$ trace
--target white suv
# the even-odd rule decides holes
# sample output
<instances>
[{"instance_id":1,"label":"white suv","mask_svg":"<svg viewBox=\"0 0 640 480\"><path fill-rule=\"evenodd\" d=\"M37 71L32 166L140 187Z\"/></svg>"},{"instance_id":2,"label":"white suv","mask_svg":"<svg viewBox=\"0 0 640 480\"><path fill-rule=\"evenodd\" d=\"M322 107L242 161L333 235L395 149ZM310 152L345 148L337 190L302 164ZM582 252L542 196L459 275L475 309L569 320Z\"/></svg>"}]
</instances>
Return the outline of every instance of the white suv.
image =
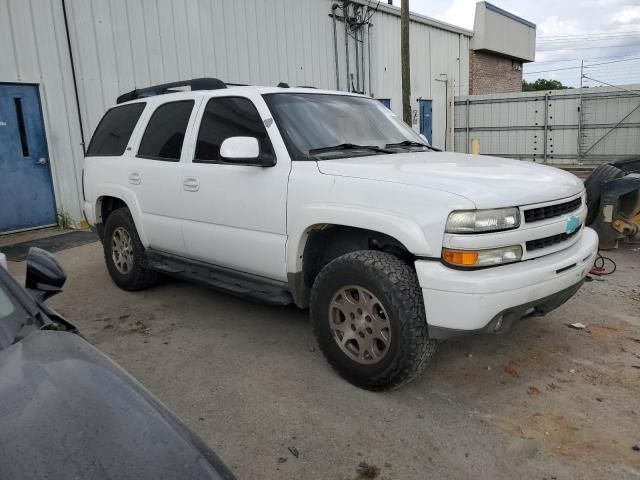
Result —
<instances>
[{"instance_id":1,"label":"white suv","mask_svg":"<svg viewBox=\"0 0 640 480\"><path fill-rule=\"evenodd\" d=\"M579 289L596 256L598 240L594 231L583 226L587 211L583 183L573 175L551 167L506 159L437 151L376 100L359 95L308 88L228 86L216 79L202 79L135 90L120 97L118 105L107 111L96 130L88 150L83 173L86 218L101 236L108 270L117 286L132 291L153 285L161 272L273 303L309 307L314 334L329 363L346 379L364 388L379 390L398 386L418 376L434 354L437 340L461 334L503 332L520 318L544 314L566 301ZM171 92L177 87L191 86L191 91Z\"/></svg>"}]
</instances>

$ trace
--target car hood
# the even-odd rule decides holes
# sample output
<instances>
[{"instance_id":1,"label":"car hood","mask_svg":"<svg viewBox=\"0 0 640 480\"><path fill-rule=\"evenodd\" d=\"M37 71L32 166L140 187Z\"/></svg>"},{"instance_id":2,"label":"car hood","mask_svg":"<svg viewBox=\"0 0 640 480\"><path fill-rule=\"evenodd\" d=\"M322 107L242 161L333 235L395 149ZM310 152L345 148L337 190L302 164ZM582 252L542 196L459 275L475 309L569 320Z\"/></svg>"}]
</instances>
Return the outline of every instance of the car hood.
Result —
<instances>
[{"instance_id":1,"label":"car hood","mask_svg":"<svg viewBox=\"0 0 640 480\"><path fill-rule=\"evenodd\" d=\"M583 183L574 175L556 168L529 162L486 156L480 156L449 152L417 152L386 155L380 155L342 159L318 160L317 165L322 174L359 178L404 184L443 191L462 196L473 202L477 208L491 208L526 205L564 198L577 194L584 189Z\"/></svg>"},{"instance_id":2,"label":"car hood","mask_svg":"<svg viewBox=\"0 0 640 480\"><path fill-rule=\"evenodd\" d=\"M192 432L141 385L116 364L77 335L69 332L39 331L0 352L0 442L0 468L2 478L17 478L184 479L233 479L232 475L213 452Z\"/></svg>"}]
</instances>

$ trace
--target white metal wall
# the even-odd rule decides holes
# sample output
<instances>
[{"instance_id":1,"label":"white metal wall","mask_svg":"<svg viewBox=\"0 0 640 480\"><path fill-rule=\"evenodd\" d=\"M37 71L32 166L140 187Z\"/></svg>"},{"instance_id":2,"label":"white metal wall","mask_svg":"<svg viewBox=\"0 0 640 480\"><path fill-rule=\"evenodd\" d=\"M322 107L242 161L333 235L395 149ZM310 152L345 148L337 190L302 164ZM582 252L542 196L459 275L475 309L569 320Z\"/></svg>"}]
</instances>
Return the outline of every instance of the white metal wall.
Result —
<instances>
[{"instance_id":1,"label":"white metal wall","mask_svg":"<svg viewBox=\"0 0 640 480\"><path fill-rule=\"evenodd\" d=\"M293 85L313 85L320 88L336 89L333 23L330 13L333 0L66 0L71 53L68 48L62 0L0 0L0 81L39 84L58 209L77 223L81 220L81 188L82 150L78 109L87 143L101 117L121 93L152 84L213 75L228 82L273 85L283 81ZM444 83L435 80L446 78L456 84L455 94L466 94L468 90L468 55L470 32L412 14L411 31L412 86L413 109L418 112L418 98L433 99L433 144L443 148L448 114ZM393 111L401 116L400 21L398 9L382 4L372 19L371 86L368 82L368 47L363 48L365 92L378 98L390 98ZM337 21L339 88L346 90L346 58L344 44L344 22ZM70 52L73 56L78 90L79 106L75 99ZM350 64L355 65L354 40L350 38Z\"/></svg>"},{"instance_id":2,"label":"white metal wall","mask_svg":"<svg viewBox=\"0 0 640 480\"><path fill-rule=\"evenodd\" d=\"M139 0L68 0L70 28L79 85L83 121L86 131L92 132L104 111L113 104L119 94L139 87L197 77L212 76L227 82L272 85L284 81L294 85L313 85L323 88L335 88L335 68L333 50L333 30L329 15L330 2L314 0Z\"/></svg>"},{"instance_id":3,"label":"white metal wall","mask_svg":"<svg viewBox=\"0 0 640 480\"><path fill-rule=\"evenodd\" d=\"M433 99L433 145L444 149L448 114L447 92L451 100L456 95L464 95L468 94L469 74L469 36L412 21L410 33L411 73L411 86L412 106L417 118L418 110L418 99ZM373 58L373 93L378 98L391 98L391 109L399 116L402 116L402 92L400 48L400 17L380 11L373 20L372 48ZM419 122L414 124L414 128L419 129ZM448 80L448 88L444 82L438 80Z\"/></svg>"},{"instance_id":4,"label":"white metal wall","mask_svg":"<svg viewBox=\"0 0 640 480\"><path fill-rule=\"evenodd\" d=\"M597 163L640 153L640 85L615 88L605 87L549 91L463 96L456 98L456 151L467 152L469 147L468 142L475 137L480 140L481 153L485 154L551 163Z\"/></svg>"},{"instance_id":5,"label":"white metal wall","mask_svg":"<svg viewBox=\"0 0 640 480\"><path fill-rule=\"evenodd\" d=\"M320 88L336 89L336 70L330 0L199 0L195 9L192 0L68 0L71 36L79 85L82 114L85 130L92 132L103 113L120 93L142 86L204 76L214 76L229 82L270 85L285 81L292 85L313 85ZM412 97L417 112L417 98L434 99L434 145L444 146L447 111L444 84L434 80L445 78L456 82L456 94L466 94L468 90L468 60L469 36L413 21L411 25ZM372 19L372 86L364 81L366 94L372 92L377 98L391 98L392 110L401 115L400 32L400 17L386 11L378 11ZM340 88L347 90L344 36L344 22L337 21ZM349 36L350 72L355 73L355 40ZM362 53L365 58L362 75L368 77L367 38L363 35L365 43Z\"/></svg>"},{"instance_id":6,"label":"white metal wall","mask_svg":"<svg viewBox=\"0 0 640 480\"><path fill-rule=\"evenodd\" d=\"M80 185L81 165L83 154L69 57L61 3L48 0L0 0L0 82L38 84L41 100L57 207L58 211L77 224L82 217ZM11 206L0 206L7 209Z\"/></svg>"}]
</instances>

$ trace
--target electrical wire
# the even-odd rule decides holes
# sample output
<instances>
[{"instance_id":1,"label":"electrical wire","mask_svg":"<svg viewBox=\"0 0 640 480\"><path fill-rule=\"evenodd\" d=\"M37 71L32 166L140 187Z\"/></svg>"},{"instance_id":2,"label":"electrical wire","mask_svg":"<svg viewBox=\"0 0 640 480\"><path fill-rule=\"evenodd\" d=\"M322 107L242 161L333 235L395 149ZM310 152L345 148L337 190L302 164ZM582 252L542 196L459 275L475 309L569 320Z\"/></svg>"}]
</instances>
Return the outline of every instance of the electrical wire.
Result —
<instances>
[{"instance_id":1,"label":"electrical wire","mask_svg":"<svg viewBox=\"0 0 640 480\"><path fill-rule=\"evenodd\" d=\"M611 49L615 48L620 49L631 48L640 45L640 43L633 43L631 44L621 44L602 46L578 47L566 46L562 47L558 47L550 49L542 49L536 50L539 52L550 52L566 50L581 50L604 49Z\"/></svg>"},{"instance_id":2,"label":"electrical wire","mask_svg":"<svg viewBox=\"0 0 640 480\"><path fill-rule=\"evenodd\" d=\"M640 60L640 57L634 57L632 58L628 58L619 60L615 60L606 62L595 63L595 64L584 65L584 69L597 66L610 64L630 61L635 60ZM543 70L531 72L525 72L526 75L531 74L551 72L557 71L566 70L580 69L580 66L574 66L572 67L566 67L555 69Z\"/></svg>"},{"instance_id":3,"label":"electrical wire","mask_svg":"<svg viewBox=\"0 0 640 480\"><path fill-rule=\"evenodd\" d=\"M572 37L584 37L606 35L632 34L640 34L640 30L633 30L631 31L609 32L596 32L585 34L572 34L566 35L544 36L540 36L537 38L542 39L567 38Z\"/></svg>"},{"instance_id":4,"label":"electrical wire","mask_svg":"<svg viewBox=\"0 0 640 480\"><path fill-rule=\"evenodd\" d=\"M595 259L593 268L590 271L591 274L599 276L610 275L614 273L617 269L617 265L615 261L609 257L604 256L598 251L596 259ZM606 262L609 262L612 266L612 270L607 270L605 266Z\"/></svg>"}]
</instances>

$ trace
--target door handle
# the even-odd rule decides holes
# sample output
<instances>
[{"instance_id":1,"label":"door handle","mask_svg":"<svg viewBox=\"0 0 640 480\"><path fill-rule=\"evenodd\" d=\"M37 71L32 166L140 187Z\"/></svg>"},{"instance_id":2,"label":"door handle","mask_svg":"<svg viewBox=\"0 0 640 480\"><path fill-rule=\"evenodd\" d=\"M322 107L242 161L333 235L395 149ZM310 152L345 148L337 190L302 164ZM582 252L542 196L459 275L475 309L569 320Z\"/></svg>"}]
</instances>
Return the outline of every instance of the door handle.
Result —
<instances>
[{"instance_id":1,"label":"door handle","mask_svg":"<svg viewBox=\"0 0 640 480\"><path fill-rule=\"evenodd\" d=\"M43 157L41 157L35 162L40 165L45 165L47 163L47 159Z\"/></svg>"},{"instance_id":2,"label":"door handle","mask_svg":"<svg viewBox=\"0 0 640 480\"><path fill-rule=\"evenodd\" d=\"M183 186L184 190L188 191L195 192L199 190L199 183L197 179L193 177L188 177L183 180Z\"/></svg>"},{"instance_id":3,"label":"door handle","mask_svg":"<svg viewBox=\"0 0 640 480\"><path fill-rule=\"evenodd\" d=\"M141 182L141 175L137 172L131 172L129 178L129 183L133 184L134 185L139 185Z\"/></svg>"}]
</instances>

